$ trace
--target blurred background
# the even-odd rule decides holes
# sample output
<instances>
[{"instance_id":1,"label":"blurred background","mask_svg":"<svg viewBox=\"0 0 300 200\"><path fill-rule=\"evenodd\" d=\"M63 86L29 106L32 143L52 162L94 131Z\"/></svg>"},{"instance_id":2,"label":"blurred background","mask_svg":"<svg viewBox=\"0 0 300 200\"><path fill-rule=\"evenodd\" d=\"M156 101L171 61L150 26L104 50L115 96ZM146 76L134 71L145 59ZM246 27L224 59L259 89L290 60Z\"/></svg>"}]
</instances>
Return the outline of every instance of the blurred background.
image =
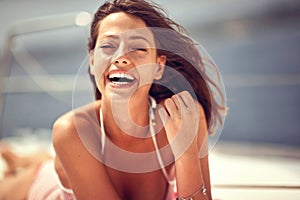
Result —
<instances>
[{"instance_id":1,"label":"blurred background","mask_svg":"<svg viewBox=\"0 0 300 200\"><path fill-rule=\"evenodd\" d=\"M220 140L241 141L251 143L272 143L283 145L300 146L300 140L300 82L300 0L262 0L258 1L242 0L191 0L183 2L179 0L168 1L163 0L156 1L166 9L172 19L184 25L192 37L204 46L218 66L223 77L227 95L227 103L229 107L229 112ZM87 55L86 47L89 28L86 24L89 16L81 11L93 13L102 2L93 0L85 1L74 0L70 1L0 0L0 16L1 80L1 138L27 132L48 132L56 118L72 108L72 92L75 75Z\"/></svg>"},{"instance_id":2,"label":"blurred background","mask_svg":"<svg viewBox=\"0 0 300 200\"><path fill-rule=\"evenodd\" d=\"M222 75L225 86L229 110L223 131L210 157L211 175L214 196L223 199L250 199L279 199L300 199L300 50L300 0L261 0L257 1L247 0L154 0L166 9L170 17L184 26L193 38L205 47L217 65ZM86 49L90 16L104 1L60 0L0 0L0 139L14 141L20 152L25 150L19 143L26 144L27 149L38 145L43 146L51 143L51 128L53 123L59 116L82 103L91 97L89 89L91 86L84 75L76 77L77 72L86 72L86 61L87 53ZM76 103L72 99L75 79L76 93Z\"/></svg>"}]
</instances>

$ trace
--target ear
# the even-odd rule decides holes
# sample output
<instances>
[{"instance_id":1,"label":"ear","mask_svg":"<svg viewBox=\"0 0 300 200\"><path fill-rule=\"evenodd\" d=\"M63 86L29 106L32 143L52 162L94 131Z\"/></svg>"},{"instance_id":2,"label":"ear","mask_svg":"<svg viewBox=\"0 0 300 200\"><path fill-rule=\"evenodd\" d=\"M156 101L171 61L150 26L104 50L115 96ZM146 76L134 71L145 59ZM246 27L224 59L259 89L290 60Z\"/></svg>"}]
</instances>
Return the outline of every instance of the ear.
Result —
<instances>
[{"instance_id":1,"label":"ear","mask_svg":"<svg viewBox=\"0 0 300 200\"><path fill-rule=\"evenodd\" d=\"M94 75L95 75L95 70L94 67L95 69L94 64L94 52L92 49L89 53L89 69L91 74Z\"/></svg>"},{"instance_id":2,"label":"ear","mask_svg":"<svg viewBox=\"0 0 300 200\"><path fill-rule=\"evenodd\" d=\"M164 70L166 62L166 56L164 55L160 55L162 56L158 56L157 59L157 69L154 75L154 79L157 80L161 79L164 72Z\"/></svg>"}]
</instances>

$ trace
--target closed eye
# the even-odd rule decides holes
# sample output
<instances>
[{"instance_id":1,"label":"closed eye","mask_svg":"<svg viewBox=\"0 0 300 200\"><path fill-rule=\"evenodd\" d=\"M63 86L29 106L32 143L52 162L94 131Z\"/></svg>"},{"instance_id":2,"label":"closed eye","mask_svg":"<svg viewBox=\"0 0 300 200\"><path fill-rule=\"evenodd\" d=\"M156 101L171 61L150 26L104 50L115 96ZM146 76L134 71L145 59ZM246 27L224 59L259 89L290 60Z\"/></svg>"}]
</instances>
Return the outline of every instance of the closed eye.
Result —
<instances>
[{"instance_id":1,"label":"closed eye","mask_svg":"<svg viewBox=\"0 0 300 200\"><path fill-rule=\"evenodd\" d=\"M115 48L114 46L110 45L101 45L100 48L104 49Z\"/></svg>"},{"instance_id":2,"label":"closed eye","mask_svg":"<svg viewBox=\"0 0 300 200\"><path fill-rule=\"evenodd\" d=\"M147 48L137 47L132 48L133 51L140 51L147 52Z\"/></svg>"}]
</instances>

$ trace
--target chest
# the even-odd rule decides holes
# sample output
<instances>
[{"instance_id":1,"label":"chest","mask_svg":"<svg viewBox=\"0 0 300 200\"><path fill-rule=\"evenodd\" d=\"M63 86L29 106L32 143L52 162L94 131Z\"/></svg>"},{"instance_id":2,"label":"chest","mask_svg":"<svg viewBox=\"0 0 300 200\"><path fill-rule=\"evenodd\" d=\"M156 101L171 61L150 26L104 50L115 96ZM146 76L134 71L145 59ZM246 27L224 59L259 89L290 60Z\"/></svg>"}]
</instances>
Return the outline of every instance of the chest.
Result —
<instances>
[{"instance_id":1,"label":"chest","mask_svg":"<svg viewBox=\"0 0 300 200\"><path fill-rule=\"evenodd\" d=\"M106 167L106 169L109 176L116 190L121 198L130 200L141 199L147 200L148 199L164 199L168 186L168 184L164 176L161 171L162 170L157 170L152 172L142 173L130 173L118 171L114 169Z\"/></svg>"}]
</instances>

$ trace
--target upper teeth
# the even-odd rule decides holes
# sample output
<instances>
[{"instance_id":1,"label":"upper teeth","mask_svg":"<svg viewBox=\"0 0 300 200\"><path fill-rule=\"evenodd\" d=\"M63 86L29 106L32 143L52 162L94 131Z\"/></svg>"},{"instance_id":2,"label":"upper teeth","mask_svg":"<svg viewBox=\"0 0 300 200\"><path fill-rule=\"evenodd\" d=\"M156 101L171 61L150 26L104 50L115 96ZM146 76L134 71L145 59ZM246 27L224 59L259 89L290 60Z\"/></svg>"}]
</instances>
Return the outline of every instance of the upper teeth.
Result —
<instances>
[{"instance_id":1,"label":"upper teeth","mask_svg":"<svg viewBox=\"0 0 300 200\"><path fill-rule=\"evenodd\" d=\"M112 73L114 74L110 74L109 77L110 79L115 78L125 78L132 81L134 80L134 77L128 74L122 73Z\"/></svg>"},{"instance_id":2,"label":"upper teeth","mask_svg":"<svg viewBox=\"0 0 300 200\"><path fill-rule=\"evenodd\" d=\"M125 85L133 82L134 81L134 77L128 74L122 73L112 73L114 74L110 74L108 77L111 82L115 84L121 85Z\"/></svg>"}]
</instances>

